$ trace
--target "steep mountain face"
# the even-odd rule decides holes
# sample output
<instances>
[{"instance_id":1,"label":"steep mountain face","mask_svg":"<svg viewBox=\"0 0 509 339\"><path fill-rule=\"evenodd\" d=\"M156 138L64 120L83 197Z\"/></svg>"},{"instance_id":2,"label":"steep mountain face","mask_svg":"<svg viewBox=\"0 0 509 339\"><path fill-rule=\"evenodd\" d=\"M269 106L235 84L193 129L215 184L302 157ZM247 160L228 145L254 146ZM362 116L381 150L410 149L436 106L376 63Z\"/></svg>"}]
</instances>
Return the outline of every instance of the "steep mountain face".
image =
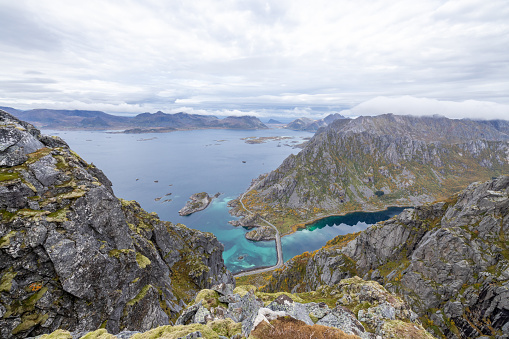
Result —
<instances>
[{"instance_id":1,"label":"steep mountain face","mask_svg":"<svg viewBox=\"0 0 509 339\"><path fill-rule=\"evenodd\" d=\"M487 179L509 172L509 136L488 124L464 120L454 120L438 117L414 117L389 115L364 117L353 120L337 120L324 130L316 134L299 154L289 156L277 170L257 178L242 200L247 208L275 224L284 233L291 232L292 225L323 216L358 210L378 210L390 206L410 206L446 197L466 187L470 182ZM243 216L248 215L237 200L232 202L232 214Z\"/></svg>"},{"instance_id":2,"label":"steep mountain face","mask_svg":"<svg viewBox=\"0 0 509 339\"><path fill-rule=\"evenodd\" d=\"M36 109L24 111L15 109L8 107L0 107L0 108L18 118L34 124L38 127L61 129L79 129L94 130L117 129L128 129L130 133L161 132L167 132L179 129L191 129L214 128L237 129L266 129L267 127L260 120L253 116L229 117L222 119L212 116L183 113L169 114L159 111L153 114L149 113L143 113L133 117L116 116L99 111L69 110Z\"/></svg>"},{"instance_id":3,"label":"steep mountain face","mask_svg":"<svg viewBox=\"0 0 509 339\"><path fill-rule=\"evenodd\" d=\"M328 116L323 119L315 120L307 118L300 118L293 121L285 126L285 128L293 130L306 131L315 132L319 129L327 126L336 120L341 119L347 119L338 113L328 115Z\"/></svg>"},{"instance_id":4,"label":"steep mountain face","mask_svg":"<svg viewBox=\"0 0 509 339\"><path fill-rule=\"evenodd\" d=\"M403 296L406 301L419 315L428 331L440 337L455 338L472 338L483 335L508 338L509 326L509 176L503 176L487 182L471 184L467 189L446 201L408 209L395 218L377 224L360 233L337 237L329 242L325 247L311 254L306 253L287 262L282 270L274 273L265 290L270 291L304 291L313 290L322 285L334 285L344 278L357 275L383 283L388 290Z\"/></svg>"},{"instance_id":5,"label":"steep mountain face","mask_svg":"<svg viewBox=\"0 0 509 339\"><path fill-rule=\"evenodd\" d=\"M60 138L43 136L31 125L0 110L0 338L21 338L51 332L59 328L75 331L93 330L102 327L115 334L122 330L146 330L175 320L185 304L191 300L197 291L221 282L232 283L234 279L224 266L222 256L223 247L212 234L201 232L160 220L155 213L146 213L136 202L120 200L114 196L110 182L100 170L81 159Z\"/></svg>"}]
</instances>

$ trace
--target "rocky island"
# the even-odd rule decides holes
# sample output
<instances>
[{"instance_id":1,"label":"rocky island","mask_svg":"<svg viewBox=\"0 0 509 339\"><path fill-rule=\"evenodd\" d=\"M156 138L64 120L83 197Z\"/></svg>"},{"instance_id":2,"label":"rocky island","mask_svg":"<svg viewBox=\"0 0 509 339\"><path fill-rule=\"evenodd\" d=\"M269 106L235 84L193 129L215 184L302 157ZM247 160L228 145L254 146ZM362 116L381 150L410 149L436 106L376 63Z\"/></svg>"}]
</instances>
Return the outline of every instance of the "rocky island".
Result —
<instances>
[{"instance_id":1,"label":"rocky island","mask_svg":"<svg viewBox=\"0 0 509 339\"><path fill-rule=\"evenodd\" d=\"M186 216L199 211L203 210L209 206L213 199L219 197L220 193L216 193L215 195L211 197L205 192L199 192L201 193L196 193L190 196L190 200L186 202L186 205L179 211L179 215Z\"/></svg>"},{"instance_id":2,"label":"rocky island","mask_svg":"<svg viewBox=\"0 0 509 339\"><path fill-rule=\"evenodd\" d=\"M249 240L258 241L275 240L276 236L276 232L275 232L274 228L273 228L269 226L259 226L261 227L256 227L252 230L248 232L245 234L245 238Z\"/></svg>"}]
</instances>

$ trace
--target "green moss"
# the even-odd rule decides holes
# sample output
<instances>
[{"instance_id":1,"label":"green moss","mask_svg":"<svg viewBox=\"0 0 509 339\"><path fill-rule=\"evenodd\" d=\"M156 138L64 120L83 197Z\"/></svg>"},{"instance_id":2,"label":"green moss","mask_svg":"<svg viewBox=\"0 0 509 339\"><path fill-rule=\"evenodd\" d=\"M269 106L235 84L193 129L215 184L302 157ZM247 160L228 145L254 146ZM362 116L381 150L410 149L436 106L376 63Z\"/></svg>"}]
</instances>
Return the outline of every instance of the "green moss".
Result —
<instances>
[{"instance_id":1,"label":"green moss","mask_svg":"<svg viewBox=\"0 0 509 339\"><path fill-rule=\"evenodd\" d=\"M65 193L58 195L58 198L65 199L75 199L83 196L86 192L86 190L80 189L74 189L73 191L66 193Z\"/></svg>"},{"instance_id":2,"label":"green moss","mask_svg":"<svg viewBox=\"0 0 509 339\"><path fill-rule=\"evenodd\" d=\"M232 319L228 318L226 319L216 320L207 323L207 326L213 330L216 334L230 338L237 334L241 334L242 324L234 322Z\"/></svg>"},{"instance_id":3,"label":"green moss","mask_svg":"<svg viewBox=\"0 0 509 339\"><path fill-rule=\"evenodd\" d=\"M197 295L194 300L193 304L200 303L198 302L202 301L203 306L209 309L212 307L216 307L220 305L223 307L227 308L227 305L220 302L219 301L219 295L216 291L208 289L202 289Z\"/></svg>"},{"instance_id":4,"label":"green moss","mask_svg":"<svg viewBox=\"0 0 509 339\"><path fill-rule=\"evenodd\" d=\"M0 182L8 181L16 179L20 177L18 172L7 172L1 171L0 174Z\"/></svg>"},{"instance_id":5,"label":"green moss","mask_svg":"<svg viewBox=\"0 0 509 339\"><path fill-rule=\"evenodd\" d=\"M108 252L108 254L110 257L114 257L118 259L123 255L127 255L130 253L135 252L131 249L113 249Z\"/></svg>"},{"instance_id":6,"label":"green moss","mask_svg":"<svg viewBox=\"0 0 509 339\"><path fill-rule=\"evenodd\" d=\"M163 326L156 328L144 333L135 334L131 339L156 339L160 338L171 339L175 339L183 337L193 332L200 331L204 338L211 339L219 339L219 334L213 331L209 326L200 324L190 324L192 325L167 326Z\"/></svg>"},{"instance_id":7,"label":"green moss","mask_svg":"<svg viewBox=\"0 0 509 339\"><path fill-rule=\"evenodd\" d=\"M309 315L310 319L314 322L312 323L315 323L320 319L318 318L316 316L315 317L313 313L309 313Z\"/></svg>"},{"instance_id":8,"label":"green moss","mask_svg":"<svg viewBox=\"0 0 509 339\"><path fill-rule=\"evenodd\" d=\"M268 293L262 292L255 292L255 295L263 301L265 306L269 304L274 300L281 295L285 295L289 297L296 302L302 303L305 301L296 294L285 292Z\"/></svg>"},{"instance_id":9,"label":"green moss","mask_svg":"<svg viewBox=\"0 0 509 339\"><path fill-rule=\"evenodd\" d=\"M53 212L46 216L46 220L49 222L64 222L68 220L67 217L68 208L63 208L54 212Z\"/></svg>"},{"instance_id":10,"label":"green moss","mask_svg":"<svg viewBox=\"0 0 509 339\"><path fill-rule=\"evenodd\" d=\"M146 295L149 289L153 286L149 284L149 285L144 286L140 291L136 297L131 300L127 303L128 306L132 306L136 304L142 300Z\"/></svg>"},{"instance_id":11,"label":"green moss","mask_svg":"<svg viewBox=\"0 0 509 339\"><path fill-rule=\"evenodd\" d=\"M40 337L39 339L72 339L72 334L71 336L70 332L60 329L49 334L45 334Z\"/></svg>"},{"instance_id":12,"label":"green moss","mask_svg":"<svg viewBox=\"0 0 509 339\"><path fill-rule=\"evenodd\" d=\"M33 314L25 315L22 317L22 321L17 327L13 329L11 333L14 335L28 330L37 325L45 322L49 317L49 315L45 314L39 314L35 313Z\"/></svg>"},{"instance_id":13,"label":"green moss","mask_svg":"<svg viewBox=\"0 0 509 339\"><path fill-rule=\"evenodd\" d=\"M151 262L147 257L142 254L138 252L136 252L136 260L138 264L139 267L142 268L142 269L151 264Z\"/></svg>"},{"instance_id":14,"label":"green moss","mask_svg":"<svg viewBox=\"0 0 509 339\"><path fill-rule=\"evenodd\" d=\"M2 219L1 220L5 222L7 222L11 220L16 214L8 211L6 210L0 210L0 215Z\"/></svg>"},{"instance_id":15,"label":"green moss","mask_svg":"<svg viewBox=\"0 0 509 339\"><path fill-rule=\"evenodd\" d=\"M1 238L0 239L0 248L5 248L9 246L10 244L11 238L13 238L16 234L17 232L13 230L14 231L11 231L6 235Z\"/></svg>"},{"instance_id":16,"label":"green moss","mask_svg":"<svg viewBox=\"0 0 509 339\"><path fill-rule=\"evenodd\" d=\"M384 338L397 338L420 339L430 339L434 338L431 334L426 331L422 326L415 324L411 323L407 323L400 320L392 320L384 322L382 329L385 333Z\"/></svg>"},{"instance_id":17,"label":"green moss","mask_svg":"<svg viewBox=\"0 0 509 339\"><path fill-rule=\"evenodd\" d=\"M245 285L241 286L237 286L234 290L234 293L236 293L240 295L241 297L248 293L251 290L255 292L257 291L257 288L255 286L251 285Z\"/></svg>"},{"instance_id":18,"label":"green moss","mask_svg":"<svg viewBox=\"0 0 509 339\"><path fill-rule=\"evenodd\" d=\"M49 154L50 154L51 150L50 148L45 147L27 155L28 156L28 160L25 163L26 165L34 163L43 157Z\"/></svg>"},{"instance_id":19,"label":"green moss","mask_svg":"<svg viewBox=\"0 0 509 339\"><path fill-rule=\"evenodd\" d=\"M13 268L11 267L10 269L5 272L0 281L0 292L10 292L10 291L12 287L12 282L15 277L17 274L17 272L13 272Z\"/></svg>"},{"instance_id":20,"label":"green moss","mask_svg":"<svg viewBox=\"0 0 509 339\"><path fill-rule=\"evenodd\" d=\"M80 338L82 339L116 339L117 337L113 335L108 333L106 329L99 329L93 332L90 332L85 335Z\"/></svg>"}]
</instances>

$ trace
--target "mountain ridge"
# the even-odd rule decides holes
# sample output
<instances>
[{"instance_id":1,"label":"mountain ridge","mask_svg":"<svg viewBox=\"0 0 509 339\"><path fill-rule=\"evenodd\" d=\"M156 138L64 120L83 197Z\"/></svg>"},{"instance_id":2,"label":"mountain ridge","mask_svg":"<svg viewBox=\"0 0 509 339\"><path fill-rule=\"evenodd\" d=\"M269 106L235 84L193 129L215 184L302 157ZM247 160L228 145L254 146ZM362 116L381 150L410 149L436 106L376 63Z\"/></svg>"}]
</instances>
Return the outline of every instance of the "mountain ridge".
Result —
<instances>
[{"instance_id":1,"label":"mountain ridge","mask_svg":"<svg viewBox=\"0 0 509 339\"><path fill-rule=\"evenodd\" d=\"M444 198L464 188L471 182L500 175L509 171L509 136L490 125L474 121L449 119L442 117L425 117L397 116L389 114L375 117L361 117L351 120L340 119L335 121L326 128L317 132L298 155L289 155L277 169L254 180L243 201L247 208L276 225L284 235L290 233L297 227L304 227L304 223L322 217L361 210L369 211L382 210L389 206L411 206ZM258 218L248 215L236 199L230 202L231 214L243 217L240 221L241 226L256 226Z\"/></svg>"},{"instance_id":2,"label":"mountain ridge","mask_svg":"<svg viewBox=\"0 0 509 339\"><path fill-rule=\"evenodd\" d=\"M111 130L120 129L126 130L126 133L165 132L176 130L201 129L213 128L230 129L264 129L269 128L257 118L253 116L230 116L220 119L215 116L207 115L192 114L181 112L173 114L165 113L159 111L155 113L142 113L133 117L119 116L106 113L101 111L71 110L36 109L24 111L15 109L8 107L0 107L3 110L12 114L18 118L32 123L40 128L55 129Z\"/></svg>"}]
</instances>

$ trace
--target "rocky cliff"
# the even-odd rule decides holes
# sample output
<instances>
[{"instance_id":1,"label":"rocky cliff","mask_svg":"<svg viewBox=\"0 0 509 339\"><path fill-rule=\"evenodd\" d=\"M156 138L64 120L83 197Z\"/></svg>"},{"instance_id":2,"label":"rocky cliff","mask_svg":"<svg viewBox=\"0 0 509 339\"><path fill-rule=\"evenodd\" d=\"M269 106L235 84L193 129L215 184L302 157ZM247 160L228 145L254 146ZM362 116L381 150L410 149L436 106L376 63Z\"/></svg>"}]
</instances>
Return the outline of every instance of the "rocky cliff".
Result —
<instances>
[{"instance_id":1,"label":"rocky cliff","mask_svg":"<svg viewBox=\"0 0 509 339\"><path fill-rule=\"evenodd\" d=\"M284 234L291 232L291 226L316 218L358 210L379 210L389 206L412 206L446 197L463 189L472 181L485 180L509 172L509 135L489 124L474 121L449 119L441 117L413 117L388 114L374 117L361 117L354 120L341 119L335 121L324 130L316 134L299 154L290 156L275 170L256 179L242 200L247 208L275 224ZM232 214L242 216L247 215L238 200L230 202L233 207Z\"/></svg>"},{"instance_id":2,"label":"rocky cliff","mask_svg":"<svg viewBox=\"0 0 509 339\"><path fill-rule=\"evenodd\" d=\"M391 219L372 226L363 232L335 238L323 248L312 253L305 253L287 262L283 269L274 273L264 290L269 291L290 291L294 292L314 290L320 286L337 284L341 279L357 275L380 282L390 291L403 296L405 300L419 315L426 328L437 337L458 338L475 338L482 335L503 338L509 338L509 176L502 176L489 181L473 183L467 189L447 200L410 209Z\"/></svg>"},{"instance_id":3,"label":"rocky cliff","mask_svg":"<svg viewBox=\"0 0 509 339\"><path fill-rule=\"evenodd\" d=\"M146 213L136 202L120 200L114 196L110 182L101 171L78 156L60 138L43 136L31 125L19 120L0 110L0 338L20 338L51 332L58 328L81 332L105 327L110 333L117 333L121 330L145 330L177 320L178 314L200 289L209 287L217 283L234 281L223 264L222 253L223 247L212 234L201 232L160 220L155 213Z\"/></svg>"}]
</instances>

